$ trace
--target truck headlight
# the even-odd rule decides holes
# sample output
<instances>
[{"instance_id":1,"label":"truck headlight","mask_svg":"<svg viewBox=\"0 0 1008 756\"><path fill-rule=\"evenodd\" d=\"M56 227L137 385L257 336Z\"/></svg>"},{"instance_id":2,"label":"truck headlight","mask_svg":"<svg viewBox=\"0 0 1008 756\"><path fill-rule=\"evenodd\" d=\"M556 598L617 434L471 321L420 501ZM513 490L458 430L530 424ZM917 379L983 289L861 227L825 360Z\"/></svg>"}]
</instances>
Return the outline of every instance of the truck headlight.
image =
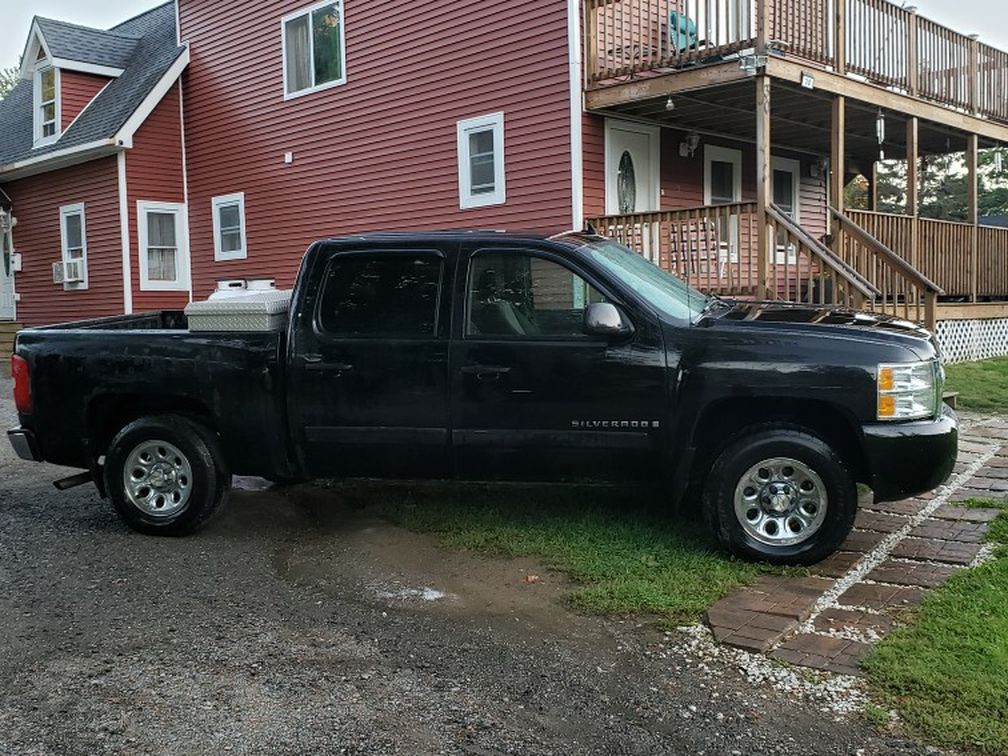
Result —
<instances>
[{"instance_id":1,"label":"truck headlight","mask_svg":"<svg viewBox=\"0 0 1008 756\"><path fill-rule=\"evenodd\" d=\"M933 360L927 362L879 365L877 377L877 412L879 421L891 421L921 419L935 416L940 406L943 388L943 372L939 361Z\"/></svg>"}]
</instances>

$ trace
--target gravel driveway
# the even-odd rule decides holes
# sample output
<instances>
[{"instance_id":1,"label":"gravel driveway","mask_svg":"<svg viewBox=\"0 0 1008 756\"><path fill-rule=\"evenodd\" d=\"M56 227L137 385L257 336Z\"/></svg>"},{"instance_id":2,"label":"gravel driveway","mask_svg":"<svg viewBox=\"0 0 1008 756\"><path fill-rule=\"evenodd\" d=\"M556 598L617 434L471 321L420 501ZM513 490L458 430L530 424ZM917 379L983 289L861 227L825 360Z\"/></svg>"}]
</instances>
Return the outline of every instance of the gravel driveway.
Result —
<instances>
[{"instance_id":1,"label":"gravel driveway","mask_svg":"<svg viewBox=\"0 0 1008 756\"><path fill-rule=\"evenodd\" d=\"M181 540L159 540L129 533L90 486L58 494L50 484L62 471L15 460L4 439L0 451L0 754L230 753L463 754L828 754L921 753L915 744L881 738L860 721L823 713L795 696L747 682L735 661L697 658L678 633L663 633L647 620L605 620L572 614L563 603L568 587L562 577L530 561L493 559L439 550L429 539L348 513L335 492L309 487L235 494L225 514L200 535ZM0 380L0 415L13 423L9 380ZM537 584L522 580L530 571L543 577Z\"/></svg>"}]
</instances>

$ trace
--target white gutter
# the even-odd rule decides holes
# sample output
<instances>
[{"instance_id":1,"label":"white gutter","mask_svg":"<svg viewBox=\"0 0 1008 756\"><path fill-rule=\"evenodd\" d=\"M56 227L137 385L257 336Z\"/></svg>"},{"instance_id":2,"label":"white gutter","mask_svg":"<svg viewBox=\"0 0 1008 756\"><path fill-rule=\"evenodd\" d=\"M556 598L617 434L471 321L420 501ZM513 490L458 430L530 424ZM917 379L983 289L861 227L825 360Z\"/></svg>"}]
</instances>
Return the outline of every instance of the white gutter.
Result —
<instances>
[{"instance_id":1,"label":"white gutter","mask_svg":"<svg viewBox=\"0 0 1008 756\"><path fill-rule=\"evenodd\" d=\"M569 81L570 95L570 146L572 202L572 230L582 230L584 226L584 189L583 166L584 155L583 142L583 93L582 48L580 6L580 0L568 0Z\"/></svg>"},{"instance_id":2,"label":"white gutter","mask_svg":"<svg viewBox=\"0 0 1008 756\"><path fill-rule=\"evenodd\" d=\"M121 151L117 157L119 214L122 260L123 292L124 314L133 314L132 283L130 237L128 202L128 194L126 160L126 151Z\"/></svg>"},{"instance_id":3,"label":"white gutter","mask_svg":"<svg viewBox=\"0 0 1008 756\"><path fill-rule=\"evenodd\" d=\"M87 160L100 155L90 153L113 153L123 146L115 139L111 138L96 141L39 155L4 165L0 165L0 180L6 181L32 174L31 169L42 164L55 163L63 163L63 165L55 165L44 170L50 170L56 167L63 167Z\"/></svg>"}]
</instances>

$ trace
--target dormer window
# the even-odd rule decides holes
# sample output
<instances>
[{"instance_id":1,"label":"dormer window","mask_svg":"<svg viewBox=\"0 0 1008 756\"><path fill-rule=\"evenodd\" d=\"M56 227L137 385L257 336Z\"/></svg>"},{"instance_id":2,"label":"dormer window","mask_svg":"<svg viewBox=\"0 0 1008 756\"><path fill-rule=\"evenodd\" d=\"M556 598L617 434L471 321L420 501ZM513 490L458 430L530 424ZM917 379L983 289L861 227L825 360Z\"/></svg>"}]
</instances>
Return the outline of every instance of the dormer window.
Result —
<instances>
[{"instance_id":1,"label":"dormer window","mask_svg":"<svg viewBox=\"0 0 1008 756\"><path fill-rule=\"evenodd\" d=\"M34 117L35 127L35 146L50 144L58 139L60 131L59 82L59 70L51 66L40 66L35 73L35 113Z\"/></svg>"}]
</instances>

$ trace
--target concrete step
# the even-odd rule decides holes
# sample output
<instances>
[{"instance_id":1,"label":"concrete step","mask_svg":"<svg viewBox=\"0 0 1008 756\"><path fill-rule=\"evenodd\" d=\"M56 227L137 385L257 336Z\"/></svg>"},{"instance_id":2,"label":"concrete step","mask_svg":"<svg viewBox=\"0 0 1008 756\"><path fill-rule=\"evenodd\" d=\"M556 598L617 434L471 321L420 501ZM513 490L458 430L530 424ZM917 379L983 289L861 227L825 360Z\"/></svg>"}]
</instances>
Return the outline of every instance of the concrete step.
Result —
<instances>
[{"instance_id":1,"label":"concrete step","mask_svg":"<svg viewBox=\"0 0 1008 756\"><path fill-rule=\"evenodd\" d=\"M957 408L957 403L959 392L951 391L946 391L943 395L944 403L948 405L953 410Z\"/></svg>"}]
</instances>

